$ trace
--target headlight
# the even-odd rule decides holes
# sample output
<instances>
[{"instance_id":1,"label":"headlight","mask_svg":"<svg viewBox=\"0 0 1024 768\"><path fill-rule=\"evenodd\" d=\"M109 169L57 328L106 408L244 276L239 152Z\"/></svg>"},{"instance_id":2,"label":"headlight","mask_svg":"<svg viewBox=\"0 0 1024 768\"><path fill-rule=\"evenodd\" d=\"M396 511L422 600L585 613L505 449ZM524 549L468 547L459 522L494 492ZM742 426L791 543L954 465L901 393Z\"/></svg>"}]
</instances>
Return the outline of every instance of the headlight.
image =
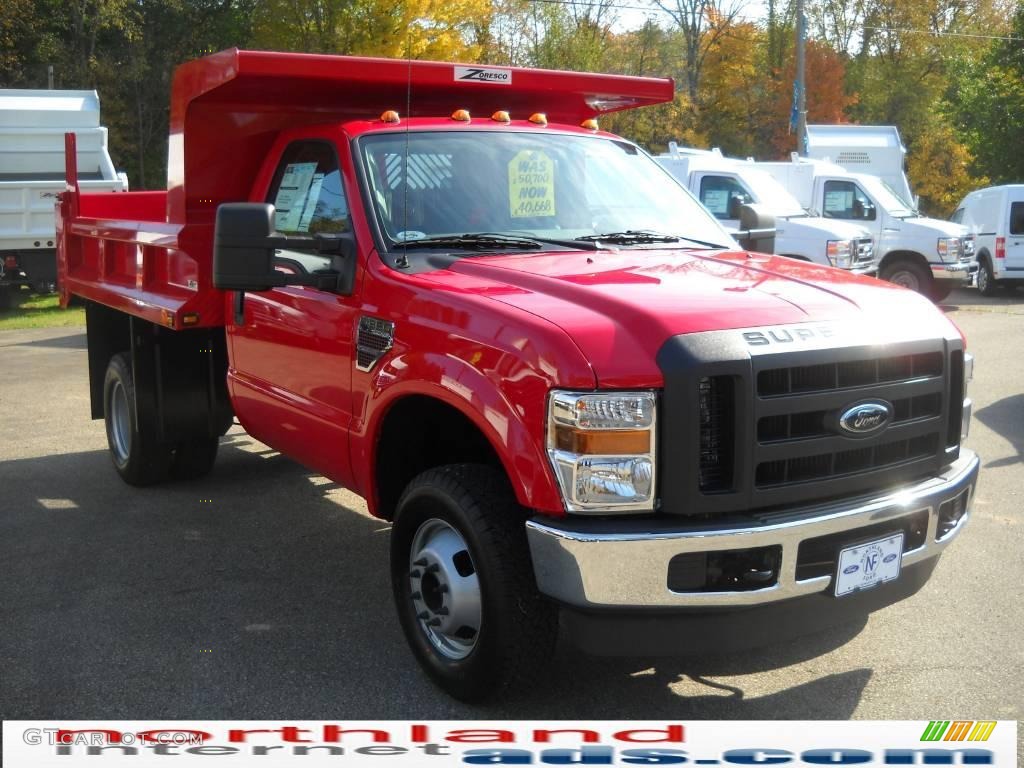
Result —
<instances>
[{"instance_id":1,"label":"headlight","mask_svg":"<svg viewBox=\"0 0 1024 768\"><path fill-rule=\"evenodd\" d=\"M568 511L589 512L652 511L655 476L655 446L656 398L654 392L588 393L555 391L550 395L548 421L548 453Z\"/></svg>"},{"instance_id":2,"label":"headlight","mask_svg":"<svg viewBox=\"0 0 1024 768\"><path fill-rule=\"evenodd\" d=\"M946 238L939 238L937 241L937 253L941 260L958 260L962 252L963 244L961 238L951 237Z\"/></svg>"},{"instance_id":3,"label":"headlight","mask_svg":"<svg viewBox=\"0 0 1024 768\"><path fill-rule=\"evenodd\" d=\"M832 266L842 268L850 268L852 264L855 251L855 245L853 241L847 240L829 240L827 243L827 257Z\"/></svg>"}]
</instances>

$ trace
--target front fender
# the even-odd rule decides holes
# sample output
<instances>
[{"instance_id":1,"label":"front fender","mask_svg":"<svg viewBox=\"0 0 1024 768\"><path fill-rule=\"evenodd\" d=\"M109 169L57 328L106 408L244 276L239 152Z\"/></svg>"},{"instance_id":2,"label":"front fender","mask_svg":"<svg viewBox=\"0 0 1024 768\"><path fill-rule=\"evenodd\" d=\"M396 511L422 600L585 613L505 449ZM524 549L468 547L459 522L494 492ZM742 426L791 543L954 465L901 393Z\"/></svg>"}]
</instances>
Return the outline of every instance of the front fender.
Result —
<instances>
[{"instance_id":1,"label":"front fender","mask_svg":"<svg viewBox=\"0 0 1024 768\"><path fill-rule=\"evenodd\" d=\"M372 375L365 405L365 419L352 432L352 456L354 476L364 478L376 478L376 446L384 418L392 406L405 397L416 395L434 398L458 410L476 426L487 439L502 463L520 504L528 508L555 515L565 515L564 506L544 449L545 441L544 428L548 383L525 368L517 373L502 369L503 376L490 376L466 360L453 355L407 350L385 362ZM378 494L373 492L371 479L364 491L371 514L376 514Z\"/></svg>"}]
</instances>

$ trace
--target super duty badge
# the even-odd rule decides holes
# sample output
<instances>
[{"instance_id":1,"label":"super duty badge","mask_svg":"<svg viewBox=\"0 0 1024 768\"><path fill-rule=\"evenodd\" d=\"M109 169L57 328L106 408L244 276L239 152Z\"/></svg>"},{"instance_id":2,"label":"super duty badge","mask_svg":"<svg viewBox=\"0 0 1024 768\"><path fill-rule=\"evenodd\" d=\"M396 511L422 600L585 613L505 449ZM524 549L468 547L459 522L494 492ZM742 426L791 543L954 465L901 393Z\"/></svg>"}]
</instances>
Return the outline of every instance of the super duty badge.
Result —
<instances>
[{"instance_id":1,"label":"super duty badge","mask_svg":"<svg viewBox=\"0 0 1024 768\"><path fill-rule=\"evenodd\" d=\"M800 326L778 327L743 332L742 336L749 346L763 346L773 344L780 344L809 342L830 339L836 335L836 327L828 325L820 325L816 326Z\"/></svg>"},{"instance_id":2,"label":"super duty badge","mask_svg":"<svg viewBox=\"0 0 1024 768\"><path fill-rule=\"evenodd\" d=\"M495 68L463 66L454 66L454 77L455 81L471 81L493 83L505 85L511 85L512 81L512 70Z\"/></svg>"}]
</instances>

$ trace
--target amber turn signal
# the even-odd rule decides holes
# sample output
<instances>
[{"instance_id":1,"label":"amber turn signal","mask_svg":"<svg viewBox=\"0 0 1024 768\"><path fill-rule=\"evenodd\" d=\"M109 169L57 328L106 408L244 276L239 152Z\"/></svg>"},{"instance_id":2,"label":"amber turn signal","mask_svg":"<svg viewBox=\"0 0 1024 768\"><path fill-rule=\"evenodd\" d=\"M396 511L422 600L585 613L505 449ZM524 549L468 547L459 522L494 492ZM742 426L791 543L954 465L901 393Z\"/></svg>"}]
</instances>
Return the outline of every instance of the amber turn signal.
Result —
<instances>
[{"instance_id":1,"label":"amber turn signal","mask_svg":"<svg viewBox=\"0 0 1024 768\"><path fill-rule=\"evenodd\" d=\"M650 432L646 430L581 430L563 426L556 427L555 444L557 449L577 454L598 455L628 455L645 454L650 452Z\"/></svg>"}]
</instances>

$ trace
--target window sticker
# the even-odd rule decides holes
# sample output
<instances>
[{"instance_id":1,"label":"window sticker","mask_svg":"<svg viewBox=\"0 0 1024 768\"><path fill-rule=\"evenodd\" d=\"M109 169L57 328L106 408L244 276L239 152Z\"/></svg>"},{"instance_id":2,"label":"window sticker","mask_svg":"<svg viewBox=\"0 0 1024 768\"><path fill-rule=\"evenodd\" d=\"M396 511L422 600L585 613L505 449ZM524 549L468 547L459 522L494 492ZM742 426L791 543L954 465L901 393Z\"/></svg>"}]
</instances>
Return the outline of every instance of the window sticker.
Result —
<instances>
[{"instance_id":1,"label":"window sticker","mask_svg":"<svg viewBox=\"0 0 1024 768\"><path fill-rule=\"evenodd\" d=\"M298 231L305 232L309 231L310 224L318 206L321 187L322 187L325 174L321 173L315 173L312 178L308 195L298 225Z\"/></svg>"},{"instance_id":2,"label":"window sticker","mask_svg":"<svg viewBox=\"0 0 1024 768\"><path fill-rule=\"evenodd\" d=\"M851 210L853 206L853 198L854 194L852 190L847 190L841 189L837 190L826 191L824 204L825 210L831 212Z\"/></svg>"},{"instance_id":3,"label":"window sticker","mask_svg":"<svg viewBox=\"0 0 1024 768\"><path fill-rule=\"evenodd\" d=\"M729 191L725 189L709 189L704 192L704 197L703 202L706 208L712 213L716 215L727 215L729 207Z\"/></svg>"},{"instance_id":4,"label":"window sticker","mask_svg":"<svg viewBox=\"0 0 1024 768\"><path fill-rule=\"evenodd\" d=\"M508 164L510 214L512 218L543 217L551 217L555 215L555 191L553 170L553 162L544 152L524 150L516 154Z\"/></svg>"},{"instance_id":5,"label":"window sticker","mask_svg":"<svg viewBox=\"0 0 1024 768\"><path fill-rule=\"evenodd\" d=\"M282 177L275 200L275 228L280 231L291 232L299 231L300 220L304 211L317 166L316 162L288 164Z\"/></svg>"}]
</instances>

